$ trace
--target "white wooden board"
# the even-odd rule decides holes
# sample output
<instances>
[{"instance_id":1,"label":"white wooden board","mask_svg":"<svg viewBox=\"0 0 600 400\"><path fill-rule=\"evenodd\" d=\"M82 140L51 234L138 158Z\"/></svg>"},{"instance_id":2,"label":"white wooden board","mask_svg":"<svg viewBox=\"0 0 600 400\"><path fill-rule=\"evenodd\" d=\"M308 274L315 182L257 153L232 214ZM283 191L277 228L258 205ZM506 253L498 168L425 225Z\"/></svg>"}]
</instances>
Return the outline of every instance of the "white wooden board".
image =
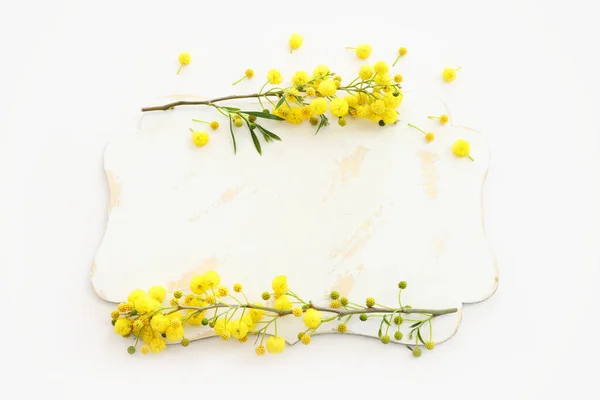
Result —
<instances>
[{"instance_id":1,"label":"white wooden board","mask_svg":"<svg viewBox=\"0 0 600 400\"><path fill-rule=\"evenodd\" d=\"M485 237L481 193L489 161L489 147L482 134L471 129L426 119L428 114L450 112L435 95L405 92L398 125L382 127L366 121L351 121L343 128L334 123L315 136L313 127L306 123L300 126L271 121L264 124L283 138L282 143L263 144L263 156L257 155L246 128L236 129L238 152L234 156L226 119L220 118L221 128L212 134L208 146L197 148L190 141L191 118L198 116L199 109L194 107L144 114L139 131L125 133L109 143L105 152L105 167L110 190L110 206L106 232L92 267L92 285L99 296L114 303L124 300L132 289L163 285L170 291L186 288L190 278L211 269L218 271L225 285L242 282L249 297L258 300L275 275L286 274L291 287L299 296L326 305L326 296L333 288L360 304L370 295L382 304L397 304L397 281L406 280L405 302L415 307L460 308L458 313L435 320L434 340L439 343L454 335L461 320L461 304L485 300L494 292L498 279L496 261ZM469 140L475 162L452 155L451 146L459 136ZM301 321L287 317L279 330L289 343L296 343ZM351 333L376 337L377 326L357 321L349 324ZM428 144L421 133L407 126L409 122L436 133L436 140ZM209 329L201 327L185 335L192 339L211 336ZM257 110L257 104L242 102L230 105Z\"/></svg>"}]
</instances>

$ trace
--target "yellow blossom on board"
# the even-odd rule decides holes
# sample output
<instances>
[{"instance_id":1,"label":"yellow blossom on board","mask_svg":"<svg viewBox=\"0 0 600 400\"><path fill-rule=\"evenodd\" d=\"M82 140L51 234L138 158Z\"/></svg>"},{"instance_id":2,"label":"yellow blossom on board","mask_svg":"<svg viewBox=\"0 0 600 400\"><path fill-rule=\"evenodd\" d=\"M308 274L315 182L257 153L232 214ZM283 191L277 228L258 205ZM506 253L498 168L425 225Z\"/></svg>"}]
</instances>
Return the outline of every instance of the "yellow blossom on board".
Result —
<instances>
[{"instance_id":1,"label":"yellow blossom on board","mask_svg":"<svg viewBox=\"0 0 600 400\"><path fill-rule=\"evenodd\" d=\"M286 119L289 123L294 124L300 124L304 119L303 113L301 108L297 107L292 107Z\"/></svg>"},{"instance_id":2,"label":"yellow blossom on board","mask_svg":"<svg viewBox=\"0 0 600 400\"><path fill-rule=\"evenodd\" d=\"M205 289L205 290L209 289L213 289L217 287L218 284L219 286L220 281L220 277L218 273L214 271L210 270L212 271L208 271L202 275L202 285Z\"/></svg>"},{"instance_id":3,"label":"yellow blossom on board","mask_svg":"<svg viewBox=\"0 0 600 400\"><path fill-rule=\"evenodd\" d=\"M269 353L275 354L283 352L285 347L285 342L284 338L277 336L272 336L267 339L266 347Z\"/></svg>"},{"instance_id":4,"label":"yellow blossom on board","mask_svg":"<svg viewBox=\"0 0 600 400\"><path fill-rule=\"evenodd\" d=\"M292 304L288 296L286 295L282 295L277 299L275 300L274 304L274 308L281 310L291 310L292 308Z\"/></svg>"},{"instance_id":5,"label":"yellow blossom on board","mask_svg":"<svg viewBox=\"0 0 600 400\"><path fill-rule=\"evenodd\" d=\"M446 69L445 67L442 73L442 77L445 82L451 82L455 79L456 75L456 71L458 71L461 67L456 68L456 69L447 67Z\"/></svg>"},{"instance_id":6,"label":"yellow blossom on board","mask_svg":"<svg viewBox=\"0 0 600 400\"><path fill-rule=\"evenodd\" d=\"M149 297L159 302L159 303L163 301L166 295L166 290L164 287L160 286L155 286L150 289L148 293Z\"/></svg>"},{"instance_id":7,"label":"yellow blossom on board","mask_svg":"<svg viewBox=\"0 0 600 400\"><path fill-rule=\"evenodd\" d=\"M463 139L459 139L454 142L454 143L452 147L452 150L455 155L459 157L467 157L474 161L470 154L470 146L469 142Z\"/></svg>"},{"instance_id":8,"label":"yellow blossom on board","mask_svg":"<svg viewBox=\"0 0 600 400\"><path fill-rule=\"evenodd\" d=\"M428 142L432 142L435 138L435 134L432 132L427 132L425 135L425 140Z\"/></svg>"},{"instance_id":9,"label":"yellow blossom on board","mask_svg":"<svg viewBox=\"0 0 600 400\"><path fill-rule=\"evenodd\" d=\"M308 87L306 90L306 95L310 97L314 97L316 94L315 88L311 87Z\"/></svg>"},{"instance_id":10,"label":"yellow blossom on board","mask_svg":"<svg viewBox=\"0 0 600 400\"><path fill-rule=\"evenodd\" d=\"M137 290L133 290L128 296L128 302L134 304L136 299L141 296L146 296L146 294L143 290L139 289L135 289Z\"/></svg>"},{"instance_id":11,"label":"yellow blossom on board","mask_svg":"<svg viewBox=\"0 0 600 400\"><path fill-rule=\"evenodd\" d=\"M401 74L398 74L394 75L393 79L395 83L401 83L403 80L403 76Z\"/></svg>"},{"instance_id":12,"label":"yellow blossom on board","mask_svg":"<svg viewBox=\"0 0 600 400\"><path fill-rule=\"evenodd\" d=\"M191 60L191 54L188 52L183 52L179 54L178 59L180 66L177 72L178 75L179 73L183 67L190 64Z\"/></svg>"},{"instance_id":13,"label":"yellow blossom on board","mask_svg":"<svg viewBox=\"0 0 600 400\"><path fill-rule=\"evenodd\" d=\"M330 72L330 68L324 65L320 65L316 67L313 73L315 77L320 77L324 76Z\"/></svg>"},{"instance_id":14,"label":"yellow blossom on board","mask_svg":"<svg viewBox=\"0 0 600 400\"><path fill-rule=\"evenodd\" d=\"M304 314L303 321L304 323L308 328L315 329L320 325L321 321L321 313L313 308L309 308Z\"/></svg>"},{"instance_id":15,"label":"yellow blossom on board","mask_svg":"<svg viewBox=\"0 0 600 400\"><path fill-rule=\"evenodd\" d=\"M322 98L316 98L310 103L310 107L313 114L315 115L319 115L324 114L327 110L328 105L326 100Z\"/></svg>"},{"instance_id":16,"label":"yellow blossom on board","mask_svg":"<svg viewBox=\"0 0 600 400\"><path fill-rule=\"evenodd\" d=\"M209 140L209 136L207 132L201 131L192 131L192 140L195 145L199 147L201 147L207 144Z\"/></svg>"},{"instance_id":17,"label":"yellow blossom on board","mask_svg":"<svg viewBox=\"0 0 600 400\"><path fill-rule=\"evenodd\" d=\"M295 307L294 309L293 307L292 313L295 317L299 317L302 316L303 312L302 308L300 307Z\"/></svg>"},{"instance_id":18,"label":"yellow blossom on board","mask_svg":"<svg viewBox=\"0 0 600 400\"><path fill-rule=\"evenodd\" d=\"M246 336L248 332L248 327L247 325L244 321L238 320L234 321L230 321L227 325L227 328L231 335L232 336L237 339L240 339Z\"/></svg>"},{"instance_id":19,"label":"yellow blossom on board","mask_svg":"<svg viewBox=\"0 0 600 400\"><path fill-rule=\"evenodd\" d=\"M158 313L153 316L151 320L150 325L152 329L153 330L161 334L165 332L168 327L169 327L170 323L169 319L163 314L162 313Z\"/></svg>"},{"instance_id":20,"label":"yellow blossom on board","mask_svg":"<svg viewBox=\"0 0 600 400\"><path fill-rule=\"evenodd\" d=\"M212 121L211 123L210 121L209 127L210 125L211 129L216 130L219 128L219 124L218 121Z\"/></svg>"},{"instance_id":21,"label":"yellow blossom on board","mask_svg":"<svg viewBox=\"0 0 600 400\"><path fill-rule=\"evenodd\" d=\"M370 65L364 65L360 67L359 72L359 77L363 80L368 80L373 76L374 72L373 67Z\"/></svg>"},{"instance_id":22,"label":"yellow blossom on board","mask_svg":"<svg viewBox=\"0 0 600 400\"><path fill-rule=\"evenodd\" d=\"M164 339L160 337L155 337L150 343L150 347L153 353L159 353L165 349L166 347L166 343Z\"/></svg>"},{"instance_id":23,"label":"yellow blossom on board","mask_svg":"<svg viewBox=\"0 0 600 400\"><path fill-rule=\"evenodd\" d=\"M385 62L380 60L375 63L373 67L376 73L379 74L383 74L388 72L389 68L389 66Z\"/></svg>"},{"instance_id":24,"label":"yellow blossom on board","mask_svg":"<svg viewBox=\"0 0 600 400\"><path fill-rule=\"evenodd\" d=\"M264 314L264 310L260 309L250 308L252 309L248 309L249 314L253 322L257 322L261 320ZM264 306L263 305L258 303L254 303L254 305L260 306Z\"/></svg>"}]
</instances>

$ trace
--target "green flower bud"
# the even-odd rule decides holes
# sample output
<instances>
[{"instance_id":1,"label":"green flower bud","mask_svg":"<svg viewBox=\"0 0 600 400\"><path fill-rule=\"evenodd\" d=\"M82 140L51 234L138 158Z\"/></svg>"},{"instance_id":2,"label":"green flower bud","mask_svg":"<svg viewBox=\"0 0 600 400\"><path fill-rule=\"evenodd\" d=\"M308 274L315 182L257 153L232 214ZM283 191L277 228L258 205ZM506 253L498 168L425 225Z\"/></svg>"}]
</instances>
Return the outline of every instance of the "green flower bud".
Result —
<instances>
[{"instance_id":1,"label":"green flower bud","mask_svg":"<svg viewBox=\"0 0 600 400\"><path fill-rule=\"evenodd\" d=\"M371 308L372 307L375 305L375 299L371 297L369 297L366 299L366 303L367 307Z\"/></svg>"},{"instance_id":2,"label":"green flower bud","mask_svg":"<svg viewBox=\"0 0 600 400\"><path fill-rule=\"evenodd\" d=\"M413 356L417 358L421 356L422 355L422 351L419 347L415 347L412 352Z\"/></svg>"},{"instance_id":3,"label":"green flower bud","mask_svg":"<svg viewBox=\"0 0 600 400\"><path fill-rule=\"evenodd\" d=\"M262 112L265 113L269 114L270 112L270 110L265 108Z\"/></svg>"},{"instance_id":4,"label":"green flower bud","mask_svg":"<svg viewBox=\"0 0 600 400\"><path fill-rule=\"evenodd\" d=\"M130 346L127 348L127 352L130 354L134 354L136 352L136 348L134 346Z\"/></svg>"},{"instance_id":5,"label":"green flower bud","mask_svg":"<svg viewBox=\"0 0 600 400\"><path fill-rule=\"evenodd\" d=\"M432 341L429 341L425 342L425 348L428 350L433 350L435 346L435 343Z\"/></svg>"},{"instance_id":6,"label":"green flower bud","mask_svg":"<svg viewBox=\"0 0 600 400\"><path fill-rule=\"evenodd\" d=\"M403 319L400 315L396 315L394 318L393 322L397 325L399 325L403 323Z\"/></svg>"},{"instance_id":7,"label":"green flower bud","mask_svg":"<svg viewBox=\"0 0 600 400\"><path fill-rule=\"evenodd\" d=\"M402 339L403 335L401 332L397 331L398 332L395 332L394 336L395 340L399 341L400 340Z\"/></svg>"},{"instance_id":8,"label":"green flower bud","mask_svg":"<svg viewBox=\"0 0 600 400\"><path fill-rule=\"evenodd\" d=\"M271 295L267 292L263 292L261 298L262 296L262 299L266 301L270 299Z\"/></svg>"},{"instance_id":9,"label":"green flower bud","mask_svg":"<svg viewBox=\"0 0 600 400\"><path fill-rule=\"evenodd\" d=\"M400 93L398 92L394 92L393 95L394 97L398 97Z\"/></svg>"},{"instance_id":10,"label":"green flower bud","mask_svg":"<svg viewBox=\"0 0 600 400\"><path fill-rule=\"evenodd\" d=\"M319 123L319 119L318 118L313 116L314 117L311 117L309 121L310 121L311 125L315 126L316 125Z\"/></svg>"},{"instance_id":11,"label":"green flower bud","mask_svg":"<svg viewBox=\"0 0 600 400\"><path fill-rule=\"evenodd\" d=\"M381 120L378 122L379 126L383 126L381 127L385 126L385 122L382 120Z\"/></svg>"},{"instance_id":12,"label":"green flower bud","mask_svg":"<svg viewBox=\"0 0 600 400\"><path fill-rule=\"evenodd\" d=\"M255 123L251 123L250 125L250 129L256 129L256 125L257 126Z\"/></svg>"},{"instance_id":13,"label":"green flower bud","mask_svg":"<svg viewBox=\"0 0 600 400\"><path fill-rule=\"evenodd\" d=\"M381 338L381 342L384 344L388 344L390 341L390 337L387 335L383 335Z\"/></svg>"},{"instance_id":14,"label":"green flower bud","mask_svg":"<svg viewBox=\"0 0 600 400\"><path fill-rule=\"evenodd\" d=\"M252 115L251 116L250 114L249 119L251 122L255 122L257 118L256 116Z\"/></svg>"},{"instance_id":15,"label":"green flower bud","mask_svg":"<svg viewBox=\"0 0 600 400\"><path fill-rule=\"evenodd\" d=\"M340 295L339 292L335 291L332 291L330 294L330 298L334 300L338 299Z\"/></svg>"},{"instance_id":16,"label":"green flower bud","mask_svg":"<svg viewBox=\"0 0 600 400\"><path fill-rule=\"evenodd\" d=\"M299 91L303 91L304 89L304 85L302 84L298 84L297 86L296 84L296 89Z\"/></svg>"},{"instance_id":17,"label":"green flower bud","mask_svg":"<svg viewBox=\"0 0 600 400\"><path fill-rule=\"evenodd\" d=\"M410 309L413 307L410 305L405 305L404 308L406 309Z\"/></svg>"},{"instance_id":18,"label":"green flower bud","mask_svg":"<svg viewBox=\"0 0 600 400\"><path fill-rule=\"evenodd\" d=\"M208 320L207 318L203 318L201 322L203 326L204 324L204 326L208 325Z\"/></svg>"},{"instance_id":19,"label":"green flower bud","mask_svg":"<svg viewBox=\"0 0 600 400\"><path fill-rule=\"evenodd\" d=\"M343 306L347 306L349 302L347 298L346 297L342 297L340 300L341 305Z\"/></svg>"},{"instance_id":20,"label":"green flower bud","mask_svg":"<svg viewBox=\"0 0 600 400\"><path fill-rule=\"evenodd\" d=\"M114 326L116 324L116 320L114 318L111 322L112 325Z\"/></svg>"},{"instance_id":21,"label":"green flower bud","mask_svg":"<svg viewBox=\"0 0 600 400\"><path fill-rule=\"evenodd\" d=\"M137 310L133 309L130 311L130 315L134 316L137 315Z\"/></svg>"},{"instance_id":22,"label":"green flower bud","mask_svg":"<svg viewBox=\"0 0 600 400\"><path fill-rule=\"evenodd\" d=\"M338 120L338 124L343 127L346 126L347 122L345 118L344 117L340 117Z\"/></svg>"},{"instance_id":23,"label":"green flower bud","mask_svg":"<svg viewBox=\"0 0 600 400\"><path fill-rule=\"evenodd\" d=\"M407 285L407 282L405 281L401 281L398 283L398 287L401 289L406 289Z\"/></svg>"},{"instance_id":24,"label":"green flower bud","mask_svg":"<svg viewBox=\"0 0 600 400\"><path fill-rule=\"evenodd\" d=\"M182 338L181 343L181 344L183 347L187 347L189 345L190 341L190 340L186 338Z\"/></svg>"},{"instance_id":25,"label":"green flower bud","mask_svg":"<svg viewBox=\"0 0 600 400\"><path fill-rule=\"evenodd\" d=\"M299 332L297 336L300 341L305 334L305 332Z\"/></svg>"},{"instance_id":26,"label":"green flower bud","mask_svg":"<svg viewBox=\"0 0 600 400\"><path fill-rule=\"evenodd\" d=\"M366 322L368 318L367 314L363 314L365 313L361 314L360 315L359 319L364 322L365 320Z\"/></svg>"},{"instance_id":27,"label":"green flower bud","mask_svg":"<svg viewBox=\"0 0 600 400\"><path fill-rule=\"evenodd\" d=\"M347 327L346 324L342 323L343 324L339 324L337 328L337 331L341 333L345 333L347 331Z\"/></svg>"},{"instance_id":28,"label":"green flower bud","mask_svg":"<svg viewBox=\"0 0 600 400\"><path fill-rule=\"evenodd\" d=\"M215 323L216 322L212 321L209 323L209 327L214 328L215 327Z\"/></svg>"},{"instance_id":29,"label":"green flower bud","mask_svg":"<svg viewBox=\"0 0 600 400\"><path fill-rule=\"evenodd\" d=\"M181 298L183 295L182 291L178 290L176 290L173 294L173 296L177 299Z\"/></svg>"}]
</instances>

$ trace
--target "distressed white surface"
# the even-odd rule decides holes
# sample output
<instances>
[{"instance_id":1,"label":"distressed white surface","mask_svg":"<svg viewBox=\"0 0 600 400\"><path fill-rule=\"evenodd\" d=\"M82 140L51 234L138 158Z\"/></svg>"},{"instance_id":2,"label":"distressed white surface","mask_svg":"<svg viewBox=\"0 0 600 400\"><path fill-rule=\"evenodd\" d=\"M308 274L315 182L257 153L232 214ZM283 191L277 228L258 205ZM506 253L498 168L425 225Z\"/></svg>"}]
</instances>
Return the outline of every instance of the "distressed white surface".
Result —
<instances>
[{"instance_id":1,"label":"distressed white surface","mask_svg":"<svg viewBox=\"0 0 600 400\"><path fill-rule=\"evenodd\" d=\"M246 128L235 129L239 152L234 156L227 124L223 120L207 146L199 149L191 144L189 128L198 108L179 108L173 111L144 114L140 130L112 140L105 150L105 165L111 193L108 227L93 264L92 283L97 293L107 301L122 301L132 289L161 284L170 290L185 289L193 276L214 268L227 286L242 281L249 297L258 300L276 274L287 274L291 288L303 298L327 304L326 293L335 288L353 301L362 303L367 296L374 296L379 303L397 305L397 281L406 280L410 283L404 301L416 307L446 308L487 299L497 285L497 269L482 226L481 191L490 155L486 141L479 132L426 119L429 114L449 113L442 101L431 95L407 92L400 108L401 120L397 125L382 127L366 121L352 121L343 129L334 122L315 136L313 127L306 123L298 127L279 122L259 120L282 137L283 142L263 145L263 157L257 155ZM454 334L462 317L460 313L437 319L434 339L441 342ZM460 136L470 141L475 162L452 155L451 144ZM287 317L278 331L290 342L295 342L302 321ZM376 336L377 326L356 321L348 325L353 333ZM437 133L435 142L427 143L421 133L407 126L407 121ZM208 335L201 327L190 338ZM256 104L238 103L244 109L256 109Z\"/></svg>"}]
</instances>

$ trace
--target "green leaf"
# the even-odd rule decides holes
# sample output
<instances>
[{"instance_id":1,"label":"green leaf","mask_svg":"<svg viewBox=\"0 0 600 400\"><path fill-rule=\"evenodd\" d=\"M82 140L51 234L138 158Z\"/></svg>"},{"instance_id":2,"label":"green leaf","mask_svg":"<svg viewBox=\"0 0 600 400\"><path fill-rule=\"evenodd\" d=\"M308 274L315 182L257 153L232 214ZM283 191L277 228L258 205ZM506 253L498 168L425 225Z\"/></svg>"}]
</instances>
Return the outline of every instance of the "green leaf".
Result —
<instances>
[{"instance_id":1,"label":"green leaf","mask_svg":"<svg viewBox=\"0 0 600 400\"><path fill-rule=\"evenodd\" d=\"M227 106L219 106L222 108L229 111L234 112L239 112L240 110L240 108L231 107Z\"/></svg>"},{"instance_id":2,"label":"green leaf","mask_svg":"<svg viewBox=\"0 0 600 400\"><path fill-rule=\"evenodd\" d=\"M250 131L252 138L254 144L256 149L260 155L262 155L262 151L260 143L257 136L256 135L253 128L251 127L250 123L248 123L248 127Z\"/></svg>"},{"instance_id":3,"label":"green leaf","mask_svg":"<svg viewBox=\"0 0 600 400\"><path fill-rule=\"evenodd\" d=\"M388 322L387 317L383 317L383 322L389 326L391 326L389 320Z\"/></svg>"},{"instance_id":4,"label":"green leaf","mask_svg":"<svg viewBox=\"0 0 600 400\"><path fill-rule=\"evenodd\" d=\"M280 121L285 120L282 118L277 116L270 113L259 112L253 111L240 111L240 113L251 115L261 118L276 120Z\"/></svg>"},{"instance_id":5,"label":"green leaf","mask_svg":"<svg viewBox=\"0 0 600 400\"><path fill-rule=\"evenodd\" d=\"M329 125L327 117L324 114L320 116L321 121L315 133L315 135L318 134L319 131L322 127L327 126Z\"/></svg>"},{"instance_id":6,"label":"green leaf","mask_svg":"<svg viewBox=\"0 0 600 400\"><path fill-rule=\"evenodd\" d=\"M233 140L234 152L235 155L237 151L237 147L235 138L233 130L233 124L232 117L230 117L230 128L231 136Z\"/></svg>"},{"instance_id":7,"label":"green leaf","mask_svg":"<svg viewBox=\"0 0 600 400\"><path fill-rule=\"evenodd\" d=\"M425 344L425 342L422 337L420 333L420 330L417 330L417 336L420 341L424 344Z\"/></svg>"},{"instance_id":8,"label":"green leaf","mask_svg":"<svg viewBox=\"0 0 600 400\"><path fill-rule=\"evenodd\" d=\"M271 139L279 141L282 141L282 139L277 135L263 127L259 125L257 125L257 126L262 133L268 135Z\"/></svg>"},{"instance_id":9,"label":"green leaf","mask_svg":"<svg viewBox=\"0 0 600 400\"><path fill-rule=\"evenodd\" d=\"M382 334L382 329L380 328L378 332L378 337L381 338Z\"/></svg>"},{"instance_id":10,"label":"green leaf","mask_svg":"<svg viewBox=\"0 0 600 400\"><path fill-rule=\"evenodd\" d=\"M282 95L282 96L276 105L274 109L275 110L276 110L282 105L286 98L285 95Z\"/></svg>"},{"instance_id":11,"label":"green leaf","mask_svg":"<svg viewBox=\"0 0 600 400\"><path fill-rule=\"evenodd\" d=\"M420 322L417 322L411 325L409 328L413 328L416 327L422 323L422 321L418 321Z\"/></svg>"}]
</instances>

